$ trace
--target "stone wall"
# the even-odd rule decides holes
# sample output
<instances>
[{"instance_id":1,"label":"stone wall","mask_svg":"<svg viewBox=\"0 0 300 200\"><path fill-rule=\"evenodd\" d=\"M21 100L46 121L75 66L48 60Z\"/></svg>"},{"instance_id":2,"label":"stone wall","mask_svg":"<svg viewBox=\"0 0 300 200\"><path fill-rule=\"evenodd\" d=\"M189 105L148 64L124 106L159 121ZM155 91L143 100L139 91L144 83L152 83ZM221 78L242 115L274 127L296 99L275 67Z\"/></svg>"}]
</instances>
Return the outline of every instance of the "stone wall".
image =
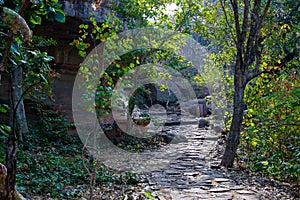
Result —
<instances>
[{"instance_id":1,"label":"stone wall","mask_svg":"<svg viewBox=\"0 0 300 200\"><path fill-rule=\"evenodd\" d=\"M39 35L49 39L50 38L54 39L58 42L56 46L47 47L46 51L47 51L49 55L55 57L54 68L61 68L73 71L75 71L78 69L79 63L81 63L83 59L79 56L76 47L69 45L72 41L80 36L78 32L78 27L82 22L82 21L73 17L67 17L66 22L64 23L52 22L48 22L39 26L38 25L34 31L34 35Z\"/></svg>"},{"instance_id":2,"label":"stone wall","mask_svg":"<svg viewBox=\"0 0 300 200\"><path fill-rule=\"evenodd\" d=\"M54 47L47 48L48 53L55 58L55 68L73 71L77 72L79 64L84 60L78 55L78 52L76 48L68 44L81 35L78 32L79 28L78 27L80 24L89 22L90 14L92 12L96 20L96 21L100 22L111 12L108 6L113 0L105 0L101 3L101 7L95 10L93 10L92 4L95 0L72 0L62 1L58 1L63 5L63 9L66 15L66 23L51 22L47 22L40 26L36 27L34 34L42 36L48 38L52 38L56 40L58 44ZM113 1L116 3L118 1Z\"/></svg>"}]
</instances>

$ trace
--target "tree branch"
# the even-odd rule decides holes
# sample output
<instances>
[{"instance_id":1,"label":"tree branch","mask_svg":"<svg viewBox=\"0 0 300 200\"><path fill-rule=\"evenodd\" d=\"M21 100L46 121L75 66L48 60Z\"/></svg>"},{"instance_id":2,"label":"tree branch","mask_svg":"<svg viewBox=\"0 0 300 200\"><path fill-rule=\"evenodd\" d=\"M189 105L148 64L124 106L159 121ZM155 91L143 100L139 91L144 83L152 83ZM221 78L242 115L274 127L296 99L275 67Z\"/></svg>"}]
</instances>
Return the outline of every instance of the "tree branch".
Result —
<instances>
[{"instance_id":1,"label":"tree branch","mask_svg":"<svg viewBox=\"0 0 300 200\"><path fill-rule=\"evenodd\" d=\"M261 29L262 23L264 21L268 11L270 7L271 1L273 0L268 0L265 8L263 13L260 18L260 23L261 21L260 26Z\"/></svg>"},{"instance_id":2,"label":"tree branch","mask_svg":"<svg viewBox=\"0 0 300 200\"><path fill-rule=\"evenodd\" d=\"M248 27L248 22L249 22L248 18L250 6L249 0L244 0L245 7L244 10L243 22L242 27L242 38L244 42L245 40Z\"/></svg>"},{"instance_id":3,"label":"tree branch","mask_svg":"<svg viewBox=\"0 0 300 200\"><path fill-rule=\"evenodd\" d=\"M235 22L236 30L236 35L238 43L241 41L239 41L240 37L240 28L239 17L238 8L239 10L237 0L230 0L231 4L233 8Z\"/></svg>"},{"instance_id":4,"label":"tree branch","mask_svg":"<svg viewBox=\"0 0 300 200\"><path fill-rule=\"evenodd\" d=\"M260 31L262 27L262 24L265 19L265 18L270 6L270 4L272 0L268 0L268 1L262 15L261 15L260 19L258 23L257 29L256 36L254 43L253 51L252 51L253 53L250 52L250 57L252 53L257 58L261 57L261 51L258 50L259 46L260 46L267 36L263 37L260 36ZM260 61L259 62L260 64Z\"/></svg>"},{"instance_id":5,"label":"tree branch","mask_svg":"<svg viewBox=\"0 0 300 200\"><path fill-rule=\"evenodd\" d=\"M261 4L261 0L255 0L253 10L252 8L251 22L251 26L246 47L245 52L244 58L246 63L246 66L249 66L252 55L251 54L252 52L256 52L258 50L256 49L252 49L255 48L255 43L256 40L260 29L258 31L259 23L260 23L259 10ZM257 46L256 46L257 49L259 47Z\"/></svg>"},{"instance_id":6,"label":"tree branch","mask_svg":"<svg viewBox=\"0 0 300 200\"><path fill-rule=\"evenodd\" d=\"M294 50L293 52L287 54L280 62L279 67L281 68L289 62L295 58L299 56L299 52L298 50Z\"/></svg>"},{"instance_id":7,"label":"tree branch","mask_svg":"<svg viewBox=\"0 0 300 200\"><path fill-rule=\"evenodd\" d=\"M299 51L296 50L291 53L287 54L284 58L280 60L279 64L275 65L281 68L285 65L291 61L295 58L299 56ZM260 74L265 73L273 73L272 70L268 70L262 71L257 68L256 67L252 73L248 74L247 78L247 82L248 82L260 75Z\"/></svg>"},{"instance_id":8,"label":"tree branch","mask_svg":"<svg viewBox=\"0 0 300 200\"><path fill-rule=\"evenodd\" d=\"M5 32L0 32L0 34L5 36L8 37L8 34L4 33Z\"/></svg>"},{"instance_id":9,"label":"tree branch","mask_svg":"<svg viewBox=\"0 0 300 200\"><path fill-rule=\"evenodd\" d=\"M236 40L234 35L232 31L232 27L229 22L227 14L225 7L225 0L224 1L224 2L221 0L219 0L224 14L227 25L230 31L230 35L231 34L235 44L237 44L237 40Z\"/></svg>"},{"instance_id":10,"label":"tree branch","mask_svg":"<svg viewBox=\"0 0 300 200\"><path fill-rule=\"evenodd\" d=\"M11 48L13 40L14 34L11 30L8 35L8 38L5 51L3 57L2 62L0 64L0 73L5 71L6 66L8 61Z\"/></svg>"},{"instance_id":11,"label":"tree branch","mask_svg":"<svg viewBox=\"0 0 300 200\"><path fill-rule=\"evenodd\" d=\"M0 64L0 74L5 71L6 66L9 59L9 56L11 48L13 42L14 34L12 31L9 31L8 38L5 51L3 57L3 58ZM25 11L30 2L30 0L25 0L22 5L18 13L20 14L18 15L23 15L23 14Z\"/></svg>"}]
</instances>

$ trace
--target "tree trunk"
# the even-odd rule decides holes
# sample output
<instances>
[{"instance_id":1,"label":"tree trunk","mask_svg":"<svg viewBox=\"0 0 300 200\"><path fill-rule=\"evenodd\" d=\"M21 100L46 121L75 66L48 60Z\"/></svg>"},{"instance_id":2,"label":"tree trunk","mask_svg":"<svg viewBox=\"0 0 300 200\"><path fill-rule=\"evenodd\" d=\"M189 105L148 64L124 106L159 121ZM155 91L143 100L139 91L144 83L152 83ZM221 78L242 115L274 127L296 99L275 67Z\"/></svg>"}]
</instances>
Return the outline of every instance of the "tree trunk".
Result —
<instances>
[{"instance_id":1,"label":"tree trunk","mask_svg":"<svg viewBox=\"0 0 300 200\"><path fill-rule=\"evenodd\" d=\"M6 184L7 170L5 166L1 162L0 165L0 199L3 200L7 199L6 190ZM26 200L16 189L15 192L15 199L18 200Z\"/></svg>"},{"instance_id":2,"label":"tree trunk","mask_svg":"<svg viewBox=\"0 0 300 200\"><path fill-rule=\"evenodd\" d=\"M242 126L243 116L244 108L245 110L244 101L245 81L246 81L244 73L240 69L236 69L235 71L234 90L234 105L233 116L229 134L226 145L226 147L222 160L221 165L227 167L232 167L234 162L234 158L235 158L238 145L239 145L241 128ZM235 66L239 68L239 65Z\"/></svg>"},{"instance_id":3,"label":"tree trunk","mask_svg":"<svg viewBox=\"0 0 300 200\"><path fill-rule=\"evenodd\" d=\"M4 165L0 163L0 198L1 200L6 198L6 184L7 170L5 166Z\"/></svg>"},{"instance_id":4,"label":"tree trunk","mask_svg":"<svg viewBox=\"0 0 300 200\"><path fill-rule=\"evenodd\" d=\"M16 195L15 187L16 183L16 175L17 161L16 157L17 147L17 142L12 139L11 138L8 142L8 149L6 155L7 177L6 175L6 198L4 199L10 200L14 200Z\"/></svg>"},{"instance_id":5,"label":"tree trunk","mask_svg":"<svg viewBox=\"0 0 300 200\"><path fill-rule=\"evenodd\" d=\"M10 114L9 118L10 122L11 130L8 137L6 156L6 162L7 174L5 182L6 194L6 198L4 199L10 200L14 200L15 198L16 193L15 192L16 178L17 158L16 159L17 145L17 141L16 134L19 130L19 126L16 122L16 117L15 115L17 110L15 108L15 101L16 103L14 92L15 91L14 87L14 77L13 72L11 72L9 77L10 95Z\"/></svg>"},{"instance_id":6,"label":"tree trunk","mask_svg":"<svg viewBox=\"0 0 300 200\"><path fill-rule=\"evenodd\" d=\"M28 132L28 128L25 113L24 107L23 100L20 100L22 96L22 90L21 86L22 82L22 68L17 67L16 70L10 70L9 81L9 87L10 107L9 118L10 122L11 130L8 137L6 155L6 162L7 174L5 178L5 182L4 191L0 191L0 195L1 199L10 200L23 199L15 189L16 183L17 158L16 156L18 143L16 133L21 133L20 126L24 132L24 133ZM12 29L8 36L6 47L1 64L1 68L5 69L10 54L14 36ZM20 16L22 15L29 4L31 0L24 0L18 12ZM19 135L19 139L22 139L21 135ZM18 119L16 118L16 114L18 114ZM19 123L15 123L17 119ZM20 99L19 106L18 103ZM15 107L18 109L16 111Z\"/></svg>"},{"instance_id":7,"label":"tree trunk","mask_svg":"<svg viewBox=\"0 0 300 200\"><path fill-rule=\"evenodd\" d=\"M19 143L22 143L23 139L22 138L23 135L29 132L27 123L24 105L23 99L21 99L23 92L22 87L22 83L23 75L22 68L19 67L12 71L12 81L13 85L11 85L12 89L13 105L15 109L16 107L16 121L18 128L18 132L16 132ZM19 100L20 100L19 105L17 105Z\"/></svg>"}]
</instances>

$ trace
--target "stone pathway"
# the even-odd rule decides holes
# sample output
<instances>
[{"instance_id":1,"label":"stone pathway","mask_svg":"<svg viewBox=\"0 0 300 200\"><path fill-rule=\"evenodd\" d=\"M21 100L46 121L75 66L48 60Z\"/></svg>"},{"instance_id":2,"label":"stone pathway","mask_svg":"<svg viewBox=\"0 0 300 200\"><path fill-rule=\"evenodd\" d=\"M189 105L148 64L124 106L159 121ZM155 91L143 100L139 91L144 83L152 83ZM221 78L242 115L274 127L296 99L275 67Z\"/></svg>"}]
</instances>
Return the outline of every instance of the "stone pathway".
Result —
<instances>
[{"instance_id":1,"label":"stone pathway","mask_svg":"<svg viewBox=\"0 0 300 200\"><path fill-rule=\"evenodd\" d=\"M220 134L217 133L209 128L205 129L200 129L195 125L181 126L181 130L175 134L183 134L188 138L188 142L183 142L176 144L169 144L174 145L172 149L182 152L177 159L170 161L169 165L159 170L151 172L151 176L148 180L150 187L157 199L163 200L176 199L192 200L201 199L243 199L247 200L254 199L261 199L259 194L244 186L236 184L235 181L229 178L224 174L214 169L218 164L212 159L212 152L218 141ZM161 159L169 159L173 152L169 151L161 153Z\"/></svg>"}]
</instances>

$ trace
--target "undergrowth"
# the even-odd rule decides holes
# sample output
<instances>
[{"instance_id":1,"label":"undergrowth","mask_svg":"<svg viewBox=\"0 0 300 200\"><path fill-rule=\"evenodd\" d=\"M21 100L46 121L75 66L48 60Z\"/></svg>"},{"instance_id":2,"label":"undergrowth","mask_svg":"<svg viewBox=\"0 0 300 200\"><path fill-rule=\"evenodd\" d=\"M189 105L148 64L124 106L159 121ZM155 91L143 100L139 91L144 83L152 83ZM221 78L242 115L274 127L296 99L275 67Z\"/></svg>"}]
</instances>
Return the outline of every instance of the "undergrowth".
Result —
<instances>
[{"instance_id":1,"label":"undergrowth","mask_svg":"<svg viewBox=\"0 0 300 200\"><path fill-rule=\"evenodd\" d=\"M248 108L245 112L244 123L244 130L241 135L241 142L240 149L241 153L240 158L244 163L246 167L254 171L258 171L268 176L280 181L291 182L300 182L300 126L299 122L300 106L300 95L299 78L296 72L291 75L283 73L277 80L270 81L262 79L256 80L255 84L249 86L246 96L246 101Z\"/></svg>"},{"instance_id":2,"label":"undergrowth","mask_svg":"<svg viewBox=\"0 0 300 200\"><path fill-rule=\"evenodd\" d=\"M78 135L68 135L67 130L68 124L63 116L59 115L55 110L43 110L43 113L37 112L42 117L38 120L30 120L30 133L24 136L24 141L17 155L18 160L17 183L17 189L26 197L37 197L61 199L76 199L82 196L84 191L87 191L90 183L90 175L87 171L86 167L91 169L94 166L90 164L93 159L88 152L83 151L83 145ZM109 169L104 165L97 166L96 183L96 187L107 186L115 184L122 185L120 184L135 185L139 180L135 174L123 172L116 172ZM0 149L0 161L5 163L5 144ZM5 138L1 137L1 142L5 143Z\"/></svg>"}]
</instances>

